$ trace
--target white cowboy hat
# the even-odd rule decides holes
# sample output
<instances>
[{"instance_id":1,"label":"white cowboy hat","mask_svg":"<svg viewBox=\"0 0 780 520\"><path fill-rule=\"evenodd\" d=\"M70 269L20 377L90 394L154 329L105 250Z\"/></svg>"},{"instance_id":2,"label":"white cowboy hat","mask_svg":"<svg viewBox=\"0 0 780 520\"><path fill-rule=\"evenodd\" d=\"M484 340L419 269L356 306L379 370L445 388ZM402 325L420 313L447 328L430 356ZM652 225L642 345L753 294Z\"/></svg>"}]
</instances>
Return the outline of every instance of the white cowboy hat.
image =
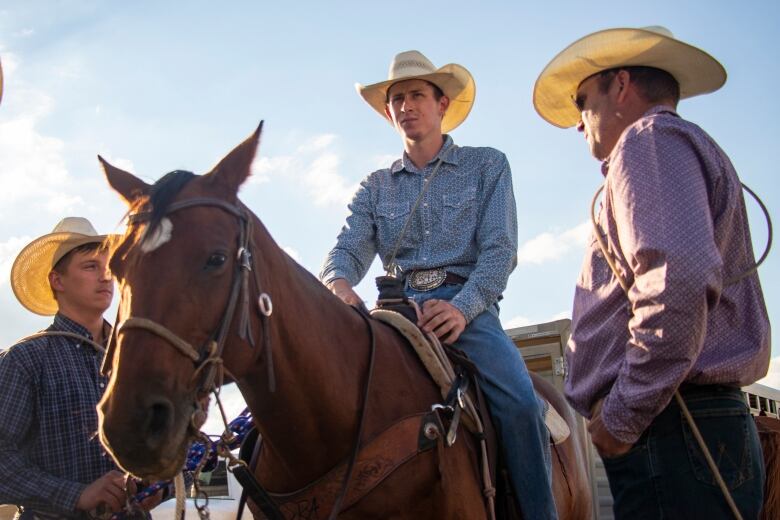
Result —
<instances>
[{"instance_id":1,"label":"white cowboy hat","mask_svg":"<svg viewBox=\"0 0 780 520\"><path fill-rule=\"evenodd\" d=\"M391 85L400 81L415 79L424 80L436 85L450 100L449 106L442 120L441 128L443 133L448 133L462 123L468 115L474 103L476 89L474 79L467 69L457 64L447 64L437 69L423 54L415 50L398 53L390 64L388 80L365 86L356 82L355 87L357 91L369 105L392 124L385 111L387 99L387 92Z\"/></svg>"},{"instance_id":2,"label":"white cowboy hat","mask_svg":"<svg viewBox=\"0 0 780 520\"><path fill-rule=\"evenodd\" d=\"M621 28L602 30L586 36L574 42L556 56L545 68L537 79L533 94L533 103L541 117L554 125L564 128L576 125L581 116L573 102L578 86L587 78L603 70L626 66L644 66L658 68L671 74L679 82L681 99L711 92L720 88L726 82L726 70L717 60L702 50L675 39L672 33L664 27L655 26L642 28Z\"/></svg>"},{"instance_id":3,"label":"white cowboy hat","mask_svg":"<svg viewBox=\"0 0 780 520\"><path fill-rule=\"evenodd\" d=\"M48 275L59 260L72 250L86 244L103 242L108 235L98 235L91 223L86 218L76 217L66 217L56 225L53 231L34 240L23 249L16 258L11 270L11 286L18 301L31 312L42 315L55 315L58 307L49 283Z\"/></svg>"}]
</instances>

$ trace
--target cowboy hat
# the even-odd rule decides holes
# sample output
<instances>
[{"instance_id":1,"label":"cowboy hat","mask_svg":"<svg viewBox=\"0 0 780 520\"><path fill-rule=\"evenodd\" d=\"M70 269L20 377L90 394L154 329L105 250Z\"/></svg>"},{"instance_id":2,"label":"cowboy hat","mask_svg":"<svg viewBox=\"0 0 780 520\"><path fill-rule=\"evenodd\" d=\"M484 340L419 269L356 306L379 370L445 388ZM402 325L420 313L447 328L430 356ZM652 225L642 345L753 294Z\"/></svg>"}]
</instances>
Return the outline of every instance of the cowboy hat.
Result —
<instances>
[{"instance_id":1,"label":"cowboy hat","mask_svg":"<svg viewBox=\"0 0 780 520\"><path fill-rule=\"evenodd\" d=\"M394 83L414 79L425 80L437 86L450 100L449 106L442 120L441 129L443 134L449 132L462 123L468 115L473 105L475 96L475 82L468 70L457 64L447 64L437 69L423 54L415 50L398 53L390 64L387 80L365 86L359 83L355 83L356 90L371 107L392 124L385 111L387 100L387 91Z\"/></svg>"},{"instance_id":2,"label":"cowboy hat","mask_svg":"<svg viewBox=\"0 0 780 520\"><path fill-rule=\"evenodd\" d=\"M86 218L76 217L66 217L57 224L52 232L35 239L22 250L16 258L11 270L11 286L18 301L31 312L42 315L53 315L59 310L51 289L48 276L58 261L75 248L91 243L102 243L108 235L98 235L91 223Z\"/></svg>"},{"instance_id":3,"label":"cowboy hat","mask_svg":"<svg viewBox=\"0 0 780 520\"><path fill-rule=\"evenodd\" d=\"M533 94L534 107L541 117L554 125L564 128L574 126L580 120L580 114L572 101L581 82L592 75L604 70L626 66L644 66L658 68L671 74L679 82L681 99L711 92L720 88L726 82L726 71L718 61L704 51L676 39L670 31L664 27L655 26L642 28L618 28L599 31L586 36L574 42L557 55L544 69L536 81Z\"/></svg>"}]
</instances>

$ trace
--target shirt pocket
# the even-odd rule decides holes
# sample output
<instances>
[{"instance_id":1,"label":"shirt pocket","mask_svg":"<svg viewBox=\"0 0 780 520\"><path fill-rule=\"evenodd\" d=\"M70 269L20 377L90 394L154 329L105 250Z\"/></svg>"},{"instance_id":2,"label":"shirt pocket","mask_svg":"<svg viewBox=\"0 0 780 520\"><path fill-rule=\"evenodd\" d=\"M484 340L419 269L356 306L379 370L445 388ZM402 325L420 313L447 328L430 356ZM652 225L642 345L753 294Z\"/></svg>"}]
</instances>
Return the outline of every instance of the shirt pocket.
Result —
<instances>
[{"instance_id":1,"label":"shirt pocket","mask_svg":"<svg viewBox=\"0 0 780 520\"><path fill-rule=\"evenodd\" d=\"M378 243L381 249L391 250L400 236L401 232L410 212L410 204L408 201L397 203L381 203L376 206L376 222ZM408 236L405 236L403 242L408 242ZM406 235L409 235L410 230L406 230Z\"/></svg>"},{"instance_id":2,"label":"shirt pocket","mask_svg":"<svg viewBox=\"0 0 780 520\"><path fill-rule=\"evenodd\" d=\"M476 226L476 188L466 188L458 193L446 194L443 197L442 230L447 233L456 233L461 236L466 237L470 239Z\"/></svg>"},{"instance_id":3,"label":"shirt pocket","mask_svg":"<svg viewBox=\"0 0 780 520\"><path fill-rule=\"evenodd\" d=\"M591 291L603 286L609 281L611 274L610 268L601 250L598 242L592 231L589 246L584 259L578 283L582 287Z\"/></svg>"}]
</instances>

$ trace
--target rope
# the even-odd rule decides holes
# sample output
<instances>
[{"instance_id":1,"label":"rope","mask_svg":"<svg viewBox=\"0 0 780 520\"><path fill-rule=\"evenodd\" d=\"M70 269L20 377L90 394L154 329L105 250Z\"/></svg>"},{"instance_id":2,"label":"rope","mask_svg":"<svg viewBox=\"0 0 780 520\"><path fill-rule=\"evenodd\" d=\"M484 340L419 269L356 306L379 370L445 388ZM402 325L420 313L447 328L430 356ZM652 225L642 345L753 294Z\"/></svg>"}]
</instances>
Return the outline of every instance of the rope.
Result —
<instances>
[{"instance_id":1,"label":"rope","mask_svg":"<svg viewBox=\"0 0 780 520\"><path fill-rule=\"evenodd\" d=\"M675 390L674 396L687 422L724 497L735 519L742 520L742 516L736 505L730 492L724 481L716 464L679 390ZM605 187L606 183L596 191L592 200L590 214L593 230L603 255L628 299L629 286L618 270L615 262L607 247L595 217L595 205L598 197ZM766 249L757 262L738 276L726 281L724 287L735 283L756 272L758 268L768 255L772 242L772 225L767 209L759 197L742 182L742 187L758 202L766 218L768 229L768 239Z\"/></svg>"},{"instance_id":2,"label":"rope","mask_svg":"<svg viewBox=\"0 0 780 520\"><path fill-rule=\"evenodd\" d=\"M176 505L175 514L174 518L177 520L185 520L186 504L185 498L186 498L184 475L183 473L178 473L174 480L175 487Z\"/></svg>"}]
</instances>

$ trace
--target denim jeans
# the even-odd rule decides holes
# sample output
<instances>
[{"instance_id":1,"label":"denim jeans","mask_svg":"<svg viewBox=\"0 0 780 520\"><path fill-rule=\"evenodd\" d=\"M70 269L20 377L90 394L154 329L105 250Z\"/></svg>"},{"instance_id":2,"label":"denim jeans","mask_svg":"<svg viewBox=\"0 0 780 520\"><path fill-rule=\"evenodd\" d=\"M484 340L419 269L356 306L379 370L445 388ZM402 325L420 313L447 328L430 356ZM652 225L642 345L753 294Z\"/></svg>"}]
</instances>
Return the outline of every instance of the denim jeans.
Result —
<instances>
[{"instance_id":1,"label":"denim jeans","mask_svg":"<svg viewBox=\"0 0 780 520\"><path fill-rule=\"evenodd\" d=\"M614 501L615 519L664 519L705 520L732 519L733 515L675 399L657 416L628 453L617 457L603 459ZM683 386L681 393L739 510L745 520L758 518L763 501L764 469L762 454L757 431L741 392L737 387L714 386Z\"/></svg>"},{"instance_id":2,"label":"denim jeans","mask_svg":"<svg viewBox=\"0 0 780 520\"><path fill-rule=\"evenodd\" d=\"M516 347L504 331L498 318L498 307L494 306L479 315L467 325L453 347L465 352L480 371L480 384L491 411L494 423L501 440L512 485L524 518L536 520L553 519L557 518L551 487L549 434L542 418L542 405L535 393L523 359ZM424 292L406 288L407 296L415 300L420 306L429 299L451 300L461 289L461 285L443 285L436 289Z\"/></svg>"}]
</instances>

